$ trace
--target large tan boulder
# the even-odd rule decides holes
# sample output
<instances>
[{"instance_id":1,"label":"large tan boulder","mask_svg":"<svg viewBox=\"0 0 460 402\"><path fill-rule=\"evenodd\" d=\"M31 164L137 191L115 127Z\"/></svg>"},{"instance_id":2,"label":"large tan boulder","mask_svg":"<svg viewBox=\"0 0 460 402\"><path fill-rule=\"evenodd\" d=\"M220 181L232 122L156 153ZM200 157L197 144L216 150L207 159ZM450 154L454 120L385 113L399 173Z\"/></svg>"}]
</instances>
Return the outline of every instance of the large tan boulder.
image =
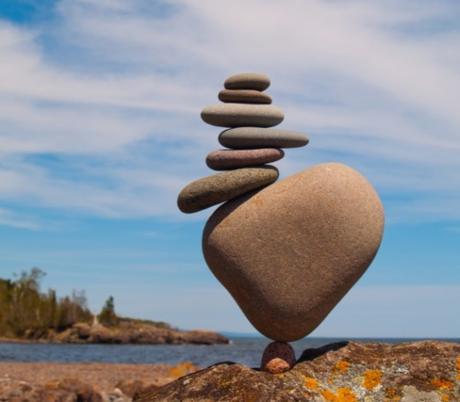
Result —
<instances>
[{"instance_id":1,"label":"large tan boulder","mask_svg":"<svg viewBox=\"0 0 460 402\"><path fill-rule=\"evenodd\" d=\"M381 242L384 224L384 214L382 204L374 189L362 175L349 167L335 162L316 166L289 177L254 194L246 195L228 202L215 211L206 224L203 236L203 249L206 262L219 281L227 288L251 323L265 336L278 341L292 341L304 337L316 328L361 276L374 258Z\"/></svg>"}]
</instances>

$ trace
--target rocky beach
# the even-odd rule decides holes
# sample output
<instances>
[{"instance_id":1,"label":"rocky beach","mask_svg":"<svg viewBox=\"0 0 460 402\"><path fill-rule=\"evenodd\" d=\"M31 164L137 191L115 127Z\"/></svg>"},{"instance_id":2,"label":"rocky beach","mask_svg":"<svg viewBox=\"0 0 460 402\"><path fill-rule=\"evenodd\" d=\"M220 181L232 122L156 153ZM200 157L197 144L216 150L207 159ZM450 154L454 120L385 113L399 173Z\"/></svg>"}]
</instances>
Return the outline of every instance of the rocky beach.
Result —
<instances>
[{"instance_id":1,"label":"rocky beach","mask_svg":"<svg viewBox=\"0 0 460 402\"><path fill-rule=\"evenodd\" d=\"M130 402L137 393L151 391L189 373L195 372L199 368L191 363L182 363L177 365L157 364L106 364L96 363L78 364L48 363L32 363L0 362L0 402L59 402L63 401L94 402Z\"/></svg>"},{"instance_id":2,"label":"rocky beach","mask_svg":"<svg viewBox=\"0 0 460 402\"><path fill-rule=\"evenodd\" d=\"M290 371L279 374L271 374L238 362L223 362L214 364L206 368L187 362L176 364L133 364L73 363L69 364L48 362L30 363L0 362L0 402L59 402L63 401L102 402L211 401L237 402L256 401L374 402L455 402L460 400L460 341L453 342L439 341L423 341L394 343L336 342L306 349L302 352Z\"/></svg>"}]
</instances>

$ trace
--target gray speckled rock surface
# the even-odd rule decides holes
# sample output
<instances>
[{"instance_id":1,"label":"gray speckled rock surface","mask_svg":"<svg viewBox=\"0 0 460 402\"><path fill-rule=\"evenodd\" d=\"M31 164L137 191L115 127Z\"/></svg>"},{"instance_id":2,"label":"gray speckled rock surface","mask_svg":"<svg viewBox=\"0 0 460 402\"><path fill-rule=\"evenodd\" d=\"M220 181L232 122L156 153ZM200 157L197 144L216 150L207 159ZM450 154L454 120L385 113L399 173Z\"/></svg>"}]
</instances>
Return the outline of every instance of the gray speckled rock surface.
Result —
<instances>
[{"instance_id":1,"label":"gray speckled rock surface","mask_svg":"<svg viewBox=\"0 0 460 402\"><path fill-rule=\"evenodd\" d=\"M232 90L224 89L219 92L218 97L222 102L229 103L242 103L265 104L272 104L272 98L267 94L263 92L254 90Z\"/></svg>"},{"instance_id":2,"label":"gray speckled rock surface","mask_svg":"<svg viewBox=\"0 0 460 402\"><path fill-rule=\"evenodd\" d=\"M199 211L231 199L251 191L269 185L278 179L278 170L272 166L257 167L243 168L220 173L197 180L186 186L180 193L178 197L178 206L181 211L186 213L190 213Z\"/></svg>"},{"instance_id":3,"label":"gray speckled rock surface","mask_svg":"<svg viewBox=\"0 0 460 402\"><path fill-rule=\"evenodd\" d=\"M207 166L215 170L225 170L251 166L263 165L264 164L274 162L283 158L285 152L280 149L274 148L262 148L260 149L228 150L228 149L214 151L207 155L206 162Z\"/></svg>"},{"instance_id":4,"label":"gray speckled rock surface","mask_svg":"<svg viewBox=\"0 0 460 402\"><path fill-rule=\"evenodd\" d=\"M304 337L316 328L362 275L372 261L378 249L382 238L384 223L383 207L376 192L366 179L353 169L341 164L330 163L316 166L289 177L258 192L254 195L247 195L228 202L215 211L206 224L203 236L203 249L206 262L219 281L227 288L249 320L262 334L276 341L292 341Z\"/></svg>"},{"instance_id":5,"label":"gray speckled rock surface","mask_svg":"<svg viewBox=\"0 0 460 402\"><path fill-rule=\"evenodd\" d=\"M289 148L305 146L309 141L306 135L302 133L287 130L255 127L238 127L222 131L219 137L220 144L226 147L235 149L258 148L270 147L281 148Z\"/></svg>"},{"instance_id":6,"label":"gray speckled rock surface","mask_svg":"<svg viewBox=\"0 0 460 402\"><path fill-rule=\"evenodd\" d=\"M269 127L274 126L282 122L284 118L284 114L282 110L272 105L262 105L235 103L222 103L205 107L201 113L202 120L207 123L215 126L226 127L253 126L260 127Z\"/></svg>"},{"instance_id":7,"label":"gray speckled rock surface","mask_svg":"<svg viewBox=\"0 0 460 402\"><path fill-rule=\"evenodd\" d=\"M266 89L270 86L270 79L267 75L259 73L238 73L240 74L235 74L227 78L224 83L224 87L227 89L250 89L262 91Z\"/></svg>"}]
</instances>

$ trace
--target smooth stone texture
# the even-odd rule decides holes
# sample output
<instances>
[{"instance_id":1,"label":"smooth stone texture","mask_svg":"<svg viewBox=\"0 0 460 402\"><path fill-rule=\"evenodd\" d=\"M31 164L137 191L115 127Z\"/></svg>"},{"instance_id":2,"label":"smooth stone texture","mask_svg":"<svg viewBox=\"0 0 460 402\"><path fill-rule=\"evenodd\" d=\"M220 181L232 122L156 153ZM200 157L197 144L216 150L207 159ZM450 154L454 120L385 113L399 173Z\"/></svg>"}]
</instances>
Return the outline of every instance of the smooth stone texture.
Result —
<instances>
[{"instance_id":1,"label":"smooth stone texture","mask_svg":"<svg viewBox=\"0 0 460 402\"><path fill-rule=\"evenodd\" d=\"M186 186L180 193L178 197L178 206L181 211L187 213L196 212L234 198L251 191L268 185L277 180L279 174L277 169L272 166L264 166L260 167L243 168L213 175L195 181Z\"/></svg>"},{"instance_id":2,"label":"smooth stone texture","mask_svg":"<svg viewBox=\"0 0 460 402\"><path fill-rule=\"evenodd\" d=\"M226 79L223 86L227 89L251 89L255 90L262 91L266 89L270 86L270 79L267 75L259 73L241 73L230 76Z\"/></svg>"},{"instance_id":3,"label":"smooth stone texture","mask_svg":"<svg viewBox=\"0 0 460 402\"><path fill-rule=\"evenodd\" d=\"M209 168L216 170L221 170L234 169L244 167L262 165L268 163L274 162L283 158L285 152L280 149L274 148L263 148L259 149L239 150L227 150L229 149L213 151L206 157L206 163Z\"/></svg>"},{"instance_id":4,"label":"smooth stone texture","mask_svg":"<svg viewBox=\"0 0 460 402\"><path fill-rule=\"evenodd\" d=\"M256 193L237 198L223 205L212 214L205 227L203 235L203 249L206 262L219 281L227 288L251 323L266 337L279 341L293 341L304 337L316 328L361 276L372 261L382 240L384 221L383 207L377 194L369 182L359 173L347 166L335 162L315 166L285 179Z\"/></svg>"},{"instance_id":5,"label":"smooth stone texture","mask_svg":"<svg viewBox=\"0 0 460 402\"><path fill-rule=\"evenodd\" d=\"M239 149L264 148L266 147L283 148L288 148L301 147L307 145L309 140L305 134L287 130L253 127L238 127L222 131L218 139L220 144L228 148Z\"/></svg>"},{"instance_id":6,"label":"smooth stone texture","mask_svg":"<svg viewBox=\"0 0 460 402\"><path fill-rule=\"evenodd\" d=\"M218 97L222 102L229 103L240 103L263 104L272 104L272 98L268 94L255 90L232 90L224 89L219 92Z\"/></svg>"},{"instance_id":7,"label":"smooth stone texture","mask_svg":"<svg viewBox=\"0 0 460 402\"><path fill-rule=\"evenodd\" d=\"M211 125L223 127L236 127L245 126L268 127L274 126L282 122L284 118L284 114L281 109L271 105L260 105L236 103L222 103L205 107L201 113L202 120Z\"/></svg>"},{"instance_id":8,"label":"smooth stone texture","mask_svg":"<svg viewBox=\"0 0 460 402\"><path fill-rule=\"evenodd\" d=\"M292 346L285 342L271 342L265 349L262 357L261 364L261 370L268 372L272 374L279 374L285 372L289 370L295 365L296 361L294 349L293 350Z\"/></svg>"}]
</instances>

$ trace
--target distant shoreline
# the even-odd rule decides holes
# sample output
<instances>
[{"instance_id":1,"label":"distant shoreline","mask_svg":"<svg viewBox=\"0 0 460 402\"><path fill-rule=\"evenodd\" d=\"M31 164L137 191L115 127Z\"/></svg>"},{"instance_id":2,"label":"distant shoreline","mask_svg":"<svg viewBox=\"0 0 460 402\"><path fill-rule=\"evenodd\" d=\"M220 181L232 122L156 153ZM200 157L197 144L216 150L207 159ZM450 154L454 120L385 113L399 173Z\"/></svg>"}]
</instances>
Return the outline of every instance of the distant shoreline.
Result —
<instances>
[{"instance_id":1,"label":"distant shoreline","mask_svg":"<svg viewBox=\"0 0 460 402\"><path fill-rule=\"evenodd\" d=\"M0 343L35 344L131 344L153 345L176 344L198 344L202 345L221 344L227 344L231 341L226 337L216 332L203 330L195 330L185 331L176 329L169 327L159 327L148 323L133 320L121 322L118 326L110 327L99 324L76 323L70 328L64 331L58 333L50 331L44 335L36 338L14 337L0 337Z\"/></svg>"}]
</instances>

